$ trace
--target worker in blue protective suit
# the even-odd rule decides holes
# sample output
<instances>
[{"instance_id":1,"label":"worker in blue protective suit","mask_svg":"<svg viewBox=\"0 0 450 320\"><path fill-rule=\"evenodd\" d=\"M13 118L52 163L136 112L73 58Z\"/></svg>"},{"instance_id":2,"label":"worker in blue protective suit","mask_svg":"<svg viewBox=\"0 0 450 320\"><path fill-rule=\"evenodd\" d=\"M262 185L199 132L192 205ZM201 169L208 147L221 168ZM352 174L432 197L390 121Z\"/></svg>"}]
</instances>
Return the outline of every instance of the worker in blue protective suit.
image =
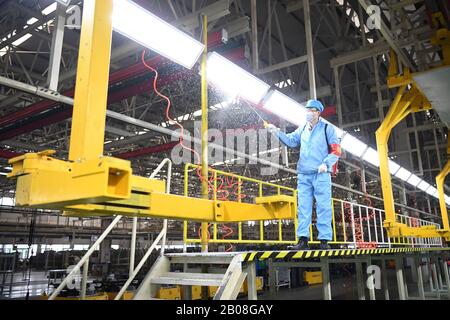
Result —
<instances>
[{"instance_id":1,"label":"worker in blue protective suit","mask_svg":"<svg viewBox=\"0 0 450 320\"><path fill-rule=\"evenodd\" d=\"M292 248L295 250L302 250L309 249L308 243L310 236L310 226L312 217L313 197L316 199L317 228L319 233L318 238L320 241L320 249L331 249L328 243L332 238L332 226L331 173L333 167L341 156L339 140L334 126L328 124L320 118L320 114L323 112L324 108L321 102L316 100L309 100L306 105L307 111L306 117L307 123L288 135L271 124L267 124L267 128L274 134L286 145L291 148L300 148L300 156L297 164L298 180L298 226L297 233L299 240L298 244Z\"/></svg>"}]
</instances>

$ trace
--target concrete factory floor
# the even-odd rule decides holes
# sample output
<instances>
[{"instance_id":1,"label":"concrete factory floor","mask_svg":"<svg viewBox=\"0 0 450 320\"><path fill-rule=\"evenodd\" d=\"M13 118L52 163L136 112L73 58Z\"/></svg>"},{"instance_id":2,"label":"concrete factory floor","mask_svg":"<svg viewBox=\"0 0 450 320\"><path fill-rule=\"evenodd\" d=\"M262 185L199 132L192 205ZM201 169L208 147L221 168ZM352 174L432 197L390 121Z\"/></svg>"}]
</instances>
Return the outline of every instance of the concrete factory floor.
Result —
<instances>
[{"instance_id":1,"label":"concrete factory floor","mask_svg":"<svg viewBox=\"0 0 450 320\"><path fill-rule=\"evenodd\" d=\"M48 291L48 284L47 273L43 271L32 271L30 278L30 283L29 287L28 286L28 274L21 272L14 274L12 289L10 294L9 285L9 277L5 284L3 291L3 295L0 295L0 300L5 299L25 299L27 292L27 287L29 288L29 293L30 299L34 300L38 299L41 294ZM88 281L91 281L97 279L92 277L88 277ZM0 289L1 292L1 286Z\"/></svg>"},{"instance_id":2,"label":"concrete factory floor","mask_svg":"<svg viewBox=\"0 0 450 320\"><path fill-rule=\"evenodd\" d=\"M313 285L294 288L282 287L272 296L268 290L258 294L258 300L319 300L323 299L322 285ZM356 285L356 275L332 280L331 286L332 298L338 300L358 300ZM9 294L9 287L5 288L3 294L0 299L25 299L27 291L27 283L26 276L22 272L14 274L14 281L11 296ZM46 272L34 271L31 274L31 279L29 288L30 292L30 300L37 300L42 293L48 289L47 284ZM398 291L395 270L388 269L388 281L390 300L398 300ZM410 270L406 269L406 275L408 290L408 295L411 300L418 296L417 284L413 282ZM384 289L379 290L375 290L377 300L384 300ZM425 280L424 287L426 292L430 292L430 286L427 278ZM367 301L369 298L369 293L366 288L365 294ZM447 298L446 294L441 294L441 299L446 300ZM437 299L436 296L427 296L427 299ZM241 296L238 300L245 300L247 296ZM89 277L89 282L96 278Z\"/></svg>"},{"instance_id":3,"label":"concrete factory floor","mask_svg":"<svg viewBox=\"0 0 450 320\"><path fill-rule=\"evenodd\" d=\"M272 296L268 291L258 294L258 300L323 300L323 292L322 285L314 285L295 288L282 287ZM331 285L332 300L358 300L358 296L356 284L356 277L354 274L352 277L348 277L332 280ZM391 270L387 269L388 275L389 298L392 300L398 300L399 297L395 270ZM406 269L406 274L408 295L410 299L418 298L418 292L417 283L413 282L409 269ZM384 289L379 290L375 290L376 298L378 300L384 300ZM426 293L431 291L428 279L424 279L424 289ZM369 300L369 292L366 287L365 294L366 300ZM435 297L426 295L426 300L432 300L437 298ZM441 293L441 299L446 300L447 296Z\"/></svg>"}]
</instances>

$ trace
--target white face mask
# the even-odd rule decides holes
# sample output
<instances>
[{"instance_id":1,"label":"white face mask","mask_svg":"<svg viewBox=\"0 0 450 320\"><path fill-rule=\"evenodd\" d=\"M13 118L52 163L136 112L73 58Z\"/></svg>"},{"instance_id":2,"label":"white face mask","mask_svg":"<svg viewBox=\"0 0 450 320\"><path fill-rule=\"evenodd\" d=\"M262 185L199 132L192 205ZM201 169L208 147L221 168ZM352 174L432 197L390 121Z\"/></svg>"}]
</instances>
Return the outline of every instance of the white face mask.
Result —
<instances>
[{"instance_id":1,"label":"white face mask","mask_svg":"<svg viewBox=\"0 0 450 320\"><path fill-rule=\"evenodd\" d=\"M306 114L306 118L307 122L311 123L316 118L314 113L307 112L309 113Z\"/></svg>"}]
</instances>

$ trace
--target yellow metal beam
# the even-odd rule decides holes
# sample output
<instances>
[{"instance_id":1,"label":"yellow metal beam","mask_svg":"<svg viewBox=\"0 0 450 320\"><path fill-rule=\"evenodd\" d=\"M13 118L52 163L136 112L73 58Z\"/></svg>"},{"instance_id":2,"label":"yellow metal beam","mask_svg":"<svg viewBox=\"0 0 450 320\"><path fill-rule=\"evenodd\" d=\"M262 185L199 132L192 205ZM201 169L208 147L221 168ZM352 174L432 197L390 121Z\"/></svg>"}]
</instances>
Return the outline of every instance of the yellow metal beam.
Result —
<instances>
[{"instance_id":1,"label":"yellow metal beam","mask_svg":"<svg viewBox=\"0 0 450 320\"><path fill-rule=\"evenodd\" d=\"M202 23L203 33L203 43L205 47L202 55L201 70L201 97L202 111L201 142L202 140L201 170L203 179L202 184L202 195L204 199L208 199L209 194L208 179L208 98L207 75L207 47L208 41L207 16L203 15ZM208 223L202 223L201 230L201 240L202 252L208 252Z\"/></svg>"},{"instance_id":2,"label":"yellow metal beam","mask_svg":"<svg viewBox=\"0 0 450 320\"><path fill-rule=\"evenodd\" d=\"M377 147L380 164L380 173L384 203L384 207L386 215L386 220L390 223L395 222L395 211L391 180L390 175L388 159L388 141L392 127L392 123L400 101L407 86L401 86L384 121L376 132Z\"/></svg>"},{"instance_id":3,"label":"yellow metal beam","mask_svg":"<svg viewBox=\"0 0 450 320\"><path fill-rule=\"evenodd\" d=\"M429 230L423 231L416 228L411 228L395 221L395 212L390 175L388 165L388 150L387 145L391 130L397 124L410 113L424 111L432 108L431 103L417 87L413 79L413 76L407 68L403 69L403 74L400 74L397 58L395 52L391 49L390 56L390 63L387 82L389 88L400 87L399 91L391 106L388 114L376 133L377 145L380 161L380 171L383 195L386 214L386 218L384 225L387 229L390 237L407 236L414 236L420 234L420 236L430 235L434 237L441 236L450 241L450 232L447 211L445 202L443 186L445 177L450 170L450 163L447 163L441 173L436 177L436 181L439 195L443 226L442 230ZM450 30L440 27L432 39L432 44L441 47L443 56L443 65L450 65ZM437 27L442 20L442 14L433 15L433 20ZM406 92L406 86L413 86L410 90ZM450 154L450 141L448 147L448 154Z\"/></svg>"},{"instance_id":4,"label":"yellow metal beam","mask_svg":"<svg viewBox=\"0 0 450 320\"><path fill-rule=\"evenodd\" d=\"M112 32L112 20L113 0L84 0L83 5L83 13L76 82L69 155L69 160L80 162L88 160L99 159L103 154L108 85Z\"/></svg>"},{"instance_id":5,"label":"yellow metal beam","mask_svg":"<svg viewBox=\"0 0 450 320\"><path fill-rule=\"evenodd\" d=\"M376 132L376 138L380 164L380 173L386 218L383 225L387 228L388 234L391 237L402 235L411 236L417 232L414 228L410 228L403 224L396 222L395 217L395 210L391 178L389 169L388 148L388 141L392 129L410 113L429 109L431 105L427 98L423 96L419 89L413 84L410 90L406 91L406 85L400 86L400 88L382 124ZM436 236L437 232L433 230L434 234Z\"/></svg>"},{"instance_id":6,"label":"yellow metal beam","mask_svg":"<svg viewBox=\"0 0 450 320\"><path fill-rule=\"evenodd\" d=\"M450 171L450 159L446 164L441 172L436 176L436 180L437 188L439 195L439 199L442 218L443 228L445 229L449 229L449 222L447 213L447 209L445 201L444 184L445 178L448 174Z\"/></svg>"},{"instance_id":7,"label":"yellow metal beam","mask_svg":"<svg viewBox=\"0 0 450 320\"><path fill-rule=\"evenodd\" d=\"M131 171L129 161L115 158L105 157L83 162L68 162L49 157L55 151L46 151L38 153L30 153L8 160L14 168L7 178L17 178L16 197L16 205L21 206L26 206L38 208L53 208L57 209L67 205L91 203L121 199L126 199L130 197L130 187Z\"/></svg>"},{"instance_id":8,"label":"yellow metal beam","mask_svg":"<svg viewBox=\"0 0 450 320\"><path fill-rule=\"evenodd\" d=\"M390 58L387 83L389 88L393 88L405 86L409 84L413 83L412 74L411 76L409 68L404 68L403 73L404 74L400 74L400 72L398 64L397 56L394 50L392 48L390 51Z\"/></svg>"},{"instance_id":9,"label":"yellow metal beam","mask_svg":"<svg viewBox=\"0 0 450 320\"><path fill-rule=\"evenodd\" d=\"M442 49L443 61L443 65L450 65L450 32L447 28L442 28L437 31L435 36L431 39L431 43L434 45L440 46Z\"/></svg>"},{"instance_id":10,"label":"yellow metal beam","mask_svg":"<svg viewBox=\"0 0 450 320\"><path fill-rule=\"evenodd\" d=\"M389 54L390 59L389 61L388 76L389 78L397 76L400 72L399 72L397 56L394 50L394 49L391 48L390 51L390 56Z\"/></svg>"},{"instance_id":11,"label":"yellow metal beam","mask_svg":"<svg viewBox=\"0 0 450 320\"><path fill-rule=\"evenodd\" d=\"M448 160L442 171L436 176L436 181L439 198L440 207L441 211L442 224L444 230L450 230L448 217L447 206L445 201L444 184L446 177L450 171L450 137L449 135L447 146L447 154ZM450 242L450 237L447 237L446 240Z\"/></svg>"},{"instance_id":12,"label":"yellow metal beam","mask_svg":"<svg viewBox=\"0 0 450 320\"><path fill-rule=\"evenodd\" d=\"M258 198L256 204L228 201L217 201L199 198L193 198L182 196L156 192L152 192L146 195L134 194L130 199L123 201L113 201L104 203L69 206L65 208L64 216L95 216L115 213L119 215L158 218L164 218L195 221L200 222L235 222L253 220L257 221L262 220L289 219L294 219L296 213L295 208L295 197L282 195L269 197L268 199Z\"/></svg>"}]
</instances>

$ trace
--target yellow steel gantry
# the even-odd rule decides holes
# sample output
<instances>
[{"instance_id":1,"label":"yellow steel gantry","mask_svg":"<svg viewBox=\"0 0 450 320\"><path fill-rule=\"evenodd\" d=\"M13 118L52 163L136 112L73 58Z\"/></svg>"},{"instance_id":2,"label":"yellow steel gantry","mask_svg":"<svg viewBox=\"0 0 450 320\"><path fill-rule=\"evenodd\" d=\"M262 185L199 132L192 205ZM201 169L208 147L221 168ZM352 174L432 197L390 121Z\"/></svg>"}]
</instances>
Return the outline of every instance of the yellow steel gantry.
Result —
<instances>
[{"instance_id":1,"label":"yellow steel gantry","mask_svg":"<svg viewBox=\"0 0 450 320\"><path fill-rule=\"evenodd\" d=\"M441 213L442 217L442 221L444 229L449 229L449 222L448 218L446 202L445 203L444 182L446 177L450 171L450 135L448 135L447 150L447 160L446 164L443 169L436 177L436 182L439 198Z\"/></svg>"},{"instance_id":2,"label":"yellow steel gantry","mask_svg":"<svg viewBox=\"0 0 450 320\"><path fill-rule=\"evenodd\" d=\"M207 222L212 221L224 221L235 222L253 220L295 219L296 214L296 200L294 196L280 195L260 197L253 204L237 202L192 198L164 193L164 182L132 175L130 161L103 156L103 149L112 30L112 0L86 0L84 5L77 73L77 77L69 155L69 161L63 161L50 156L56 152L50 150L37 153L30 153L10 160L14 170L7 177L17 179L16 196L16 205L23 206L66 210L65 214L85 216L96 215L117 215L155 217ZM402 76L397 76L395 59L391 59L389 86L400 86L399 92L385 120L377 132L377 142L380 159L380 168L386 213L385 225L391 237L400 236L418 236L427 237L444 236L449 240L448 219L443 218L444 230L438 230L432 227L412 228L395 221L394 207L387 155L387 143L391 129L400 121L410 113L425 110L432 107L414 83L407 68ZM449 60L448 30L439 30L435 41L442 46L446 64ZM438 182L442 210L445 205L442 188ZM447 162L446 169L437 178L442 182L449 169ZM412 86L410 90L406 90L408 85Z\"/></svg>"},{"instance_id":3,"label":"yellow steel gantry","mask_svg":"<svg viewBox=\"0 0 450 320\"><path fill-rule=\"evenodd\" d=\"M207 75L207 61L208 39L208 31L207 27L208 23L207 16L203 15L202 23L203 43L205 47L202 55L201 68L201 105L202 113L201 140L202 144L201 146L202 150L201 161L202 166L201 169L202 177L205 177L202 182L202 195L204 199L209 199L209 191L207 179L208 175L208 139L209 141L208 132L208 98ZM201 242L202 252L208 252L208 222L203 222L201 226Z\"/></svg>"},{"instance_id":4,"label":"yellow steel gantry","mask_svg":"<svg viewBox=\"0 0 450 320\"><path fill-rule=\"evenodd\" d=\"M165 182L132 175L130 161L103 156L103 152L112 31L112 20L113 0L85 0L84 5L77 73L77 77L69 155L68 161L59 160L50 156L56 152L50 150L37 153L31 153L11 159L13 170L7 177L17 179L16 202L17 206L24 206L65 210L66 215L88 216L117 215L166 218L206 222L287 219L294 219L296 213L294 196L278 195L256 198L254 203L242 203L230 201L209 200L207 196L202 199L174 195L165 193ZM203 103L206 107L207 101L204 94Z\"/></svg>"},{"instance_id":5,"label":"yellow steel gantry","mask_svg":"<svg viewBox=\"0 0 450 320\"><path fill-rule=\"evenodd\" d=\"M381 125L376 132L376 138L380 164L380 173L386 218L384 225L387 230L389 237L411 236L420 237L443 237L450 242L450 232L446 206L443 185L445 177L450 170L450 162L447 162L443 170L436 178L437 188L439 192L439 197L443 227L441 230L433 226L415 227L410 227L403 223L396 221L391 179L389 170L388 147L388 142L391 131L398 123L411 113L424 111L433 108L430 102L417 86L409 69L405 67L401 73L398 66L397 57L393 50L391 50L390 57L390 63L387 82L389 88L399 88L396 96L390 107L389 111ZM442 68L450 65L450 33L448 29L443 27L437 30L436 34L432 39L432 44L441 47L443 58ZM439 17L439 13L433 15L433 21L438 25ZM450 140L447 154L450 154Z\"/></svg>"}]
</instances>

